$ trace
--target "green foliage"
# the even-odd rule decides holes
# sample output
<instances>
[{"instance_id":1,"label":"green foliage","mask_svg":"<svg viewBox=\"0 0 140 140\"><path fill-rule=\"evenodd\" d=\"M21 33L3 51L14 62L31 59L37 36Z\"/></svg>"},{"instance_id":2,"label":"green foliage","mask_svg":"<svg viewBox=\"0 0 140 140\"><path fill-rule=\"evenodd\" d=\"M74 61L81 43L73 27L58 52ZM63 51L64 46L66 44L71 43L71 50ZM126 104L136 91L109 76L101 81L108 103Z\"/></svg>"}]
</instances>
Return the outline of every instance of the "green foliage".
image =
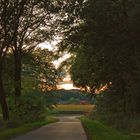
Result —
<instances>
[{"instance_id":1,"label":"green foliage","mask_svg":"<svg viewBox=\"0 0 140 140\"><path fill-rule=\"evenodd\" d=\"M70 71L74 84L79 87L83 88L93 94L98 90L102 89L105 85L108 90L104 91L107 93L102 93L101 98L97 100L98 104L97 108L98 114L105 122L105 120L109 123L118 127L127 128L129 129L132 126L128 126L128 120L132 120L135 118L139 118L140 114L140 106L139 102L140 98L140 87L139 89L140 83L140 48L139 46L140 42L138 36L140 30L140 26L138 26L139 20L140 11L137 7L139 7L140 3L138 0L131 1L119 0L114 1L110 0L93 0L85 2L82 10L80 16L79 21L76 26L67 31L67 35L61 43L62 50L70 51L74 55ZM139 126L138 122L135 127L136 128L140 127Z\"/></svg>"},{"instance_id":2,"label":"green foliage","mask_svg":"<svg viewBox=\"0 0 140 140\"><path fill-rule=\"evenodd\" d=\"M77 98L75 98L71 97L68 101L68 104L79 104L80 102L81 101Z\"/></svg>"},{"instance_id":3,"label":"green foliage","mask_svg":"<svg viewBox=\"0 0 140 140\"><path fill-rule=\"evenodd\" d=\"M52 110L57 103L58 97L57 95L56 95L51 91L44 93L44 98L46 107L50 110Z\"/></svg>"},{"instance_id":4,"label":"green foliage","mask_svg":"<svg viewBox=\"0 0 140 140\"><path fill-rule=\"evenodd\" d=\"M20 97L20 102L19 106L15 106L14 101L11 96L8 101L9 105L10 117L10 119L7 124L10 127L16 127L22 124L23 123L27 122L36 121L45 118L48 113L47 110L48 112L47 108L52 109L52 105L55 104L55 97L48 92L47 93L43 93L40 91L32 91L32 93L26 93Z\"/></svg>"},{"instance_id":5,"label":"green foliage","mask_svg":"<svg viewBox=\"0 0 140 140\"><path fill-rule=\"evenodd\" d=\"M56 88L56 85L58 81L60 78L60 72L56 69L52 63L53 60L55 60L55 54L54 56L53 52L49 51L46 49L41 50L43 49L38 48L38 49L33 50L32 53L25 55L27 56L23 59L22 70L22 82L23 92L26 92L26 90L40 89L45 92L46 91L51 90ZM29 88L29 89L26 88L30 87Z\"/></svg>"},{"instance_id":6,"label":"green foliage","mask_svg":"<svg viewBox=\"0 0 140 140\"><path fill-rule=\"evenodd\" d=\"M82 92L78 90L55 90L50 92L55 96L55 102L62 104L68 104L74 102L72 103L76 102L74 103L80 103L80 101L86 101L90 103L91 103L91 98L89 94L84 92Z\"/></svg>"},{"instance_id":7,"label":"green foliage","mask_svg":"<svg viewBox=\"0 0 140 140\"><path fill-rule=\"evenodd\" d=\"M16 127L16 125L20 125L21 123L26 122L34 121L44 118L46 116L45 103L43 96L43 94L36 92L32 92L34 93L26 93L26 94L21 96L20 99L20 104L17 108L15 105L12 101L12 98L11 101L9 104L10 116L9 125L11 125L11 127Z\"/></svg>"},{"instance_id":8,"label":"green foliage","mask_svg":"<svg viewBox=\"0 0 140 140\"><path fill-rule=\"evenodd\" d=\"M7 105L6 101L6 97L4 89L6 88L6 93L11 94L15 92L14 96L16 96L15 98L16 102L19 102L17 97L21 96L21 89L25 87L21 87L21 82L22 80L21 75L23 76L21 73L22 65L21 67L26 52L30 53L31 50L38 46L40 43L53 39L54 35L56 32L58 24L58 22L62 18L53 18L56 17L61 16L63 17L61 13L59 15L59 11L61 11L60 4L62 7L65 3L57 3L53 1L40 1L38 0L34 1L30 0L12 1L7 1L5 0L0 2L0 33L1 31L0 38L0 85L1 83L0 90L0 101L2 109L4 119L9 119L9 114ZM45 70L43 74L43 78L45 77L48 81L47 80L47 85L52 86L54 86L54 82L56 77L52 77L56 71L53 66L49 66L43 62L46 66L41 68ZM10 57L10 60L8 63L5 61L5 57L6 56L10 54L10 56L12 52L12 57ZM4 62L6 62L6 67L3 70L3 66ZM3 87L3 78L4 80L4 88ZM40 61L42 61L41 57L39 57ZM14 58L14 61L11 59L12 58ZM27 88L26 90L31 90ZM50 71L50 68L47 67L51 67ZM49 81L48 79L49 76Z\"/></svg>"},{"instance_id":9,"label":"green foliage","mask_svg":"<svg viewBox=\"0 0 140 140\"><path fill-rule=\"evenodd\" d=\"M47 115L58 115L59 113L60 112L55 109L51 109L47 108Z\"/></svg>"},{"instance_id":10,"label":"green foliage","mask_svg":"<svg viewBox=\"0 0 140 140\"><path fill-rule=\"evenodd\" d=\"M14 79L13 72L13 67L12 63L10 68L9 69L9 64L11 63L13 56L10 52L7 56L6 62L4 66L6 73L4 73L4 77L8 78L4 79L5 89L7 94L7 98L10 114L10 119L8 123L9 127L15 127L21 125L22 121L25 122L34 121L45 117L47 112L46 108L52 109L52 105L56 103L56 100L54 95L47 91L49 90L56 87L57 81L59 78L59 74L52 64L52 60L54 60L54 56L52 52L50 52L46 49L42 50L40 49L36 49L38 50L32 50L32 52L28 53L25 52L24 56L22 60L22 82L22 96L18 99L19 105L15 105L15 102L13 86L13 77ZM42 77L39 76L42 74ZM43 87L44 85L44 88L40 88Z\"/></svg>"}]
</instances>

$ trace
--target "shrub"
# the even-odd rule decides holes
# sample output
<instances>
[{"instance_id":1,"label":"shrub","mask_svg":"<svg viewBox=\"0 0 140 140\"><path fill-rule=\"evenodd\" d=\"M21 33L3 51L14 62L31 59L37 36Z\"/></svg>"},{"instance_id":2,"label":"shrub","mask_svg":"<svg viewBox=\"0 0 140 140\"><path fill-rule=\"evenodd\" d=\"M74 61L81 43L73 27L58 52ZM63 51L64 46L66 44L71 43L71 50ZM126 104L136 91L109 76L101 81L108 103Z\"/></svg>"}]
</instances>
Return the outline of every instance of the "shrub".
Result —
<instances>
[{"instance_id":1,"label":"shrub","mask_svg":"<svg viewBox=\"0 0 140 140\"><path fill-rule=\"evenodd\" d=\"M26 122L35 121L41 119L45 117L45 106L44 95L40 93L36 92L32 93L27 93L21 96L20 98L20 102L19 106L15 106L11 101L10 108L10 118L9 125L12 126L17 125L19 121L22 122Z\"/></svg>"}]
</instances>

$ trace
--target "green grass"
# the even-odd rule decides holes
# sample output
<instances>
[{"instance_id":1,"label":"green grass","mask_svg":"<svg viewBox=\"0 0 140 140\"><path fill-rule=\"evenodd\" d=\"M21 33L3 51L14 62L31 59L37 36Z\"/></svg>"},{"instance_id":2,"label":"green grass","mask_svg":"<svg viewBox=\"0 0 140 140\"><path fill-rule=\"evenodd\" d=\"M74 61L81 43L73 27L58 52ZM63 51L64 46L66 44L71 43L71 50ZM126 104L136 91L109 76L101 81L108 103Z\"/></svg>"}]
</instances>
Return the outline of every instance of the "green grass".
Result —
<instances>
[{"instance_id":1,"label":"green grass","mask_svg":"<svg viewBox=\"0 0 140 140\"><path fill-rule=\"evenodd\" d=\"M88 136L89 140L136 140L136 139L124 134L123 134L112 128L104 125L98 121L94 120L91 120L85 117L81 117L81 120L86 131Z\"/></svg>"},{"instance_id":2,"label":"green grass","mask_svg":"<svg viewBox=\"0 0 140 140\"><path fill-rule=\"evenodd\" d=\"M49 117L45 120L44 120L36 122L25 124L21 126L16 128L6 129L0 131L0 140L4 140L14 137L24 134L32 130L40 127L44 125L58 121L58 119L50 117Z\"/></svg>"}]
</instances>

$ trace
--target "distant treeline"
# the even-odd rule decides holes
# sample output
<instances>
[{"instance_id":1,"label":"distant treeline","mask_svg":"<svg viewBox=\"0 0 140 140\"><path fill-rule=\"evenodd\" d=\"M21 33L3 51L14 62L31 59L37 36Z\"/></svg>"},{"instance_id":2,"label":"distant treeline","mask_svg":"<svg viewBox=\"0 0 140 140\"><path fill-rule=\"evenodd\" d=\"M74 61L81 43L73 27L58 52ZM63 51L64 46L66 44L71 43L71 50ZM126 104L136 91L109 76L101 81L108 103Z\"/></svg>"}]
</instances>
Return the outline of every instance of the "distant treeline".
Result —
<instances>
[{"instance_id":1,"label":"distant treeline","mask_svg":"<svg viewBox=\"0 0 140 140\"><path fill-rule=\"evenodd\" d=\"M63 90L59 90L51 91L51 92L55 97L57 105L58 104L87 104L94 103L94 99L90 97L90 95L86 93L79 90L65 90L61 89Z\"/></svg>"}]
</instances>

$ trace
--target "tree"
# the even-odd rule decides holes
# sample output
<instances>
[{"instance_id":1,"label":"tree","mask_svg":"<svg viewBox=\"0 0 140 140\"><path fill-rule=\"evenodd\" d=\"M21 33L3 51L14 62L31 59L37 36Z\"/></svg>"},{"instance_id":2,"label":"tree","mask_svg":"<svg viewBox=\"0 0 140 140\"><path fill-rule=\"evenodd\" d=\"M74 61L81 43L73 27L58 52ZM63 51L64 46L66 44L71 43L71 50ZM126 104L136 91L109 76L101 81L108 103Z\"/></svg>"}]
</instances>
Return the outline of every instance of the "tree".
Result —
<instances>
[{"instance_id":1,"label":"tree","mask_svg":"<svg viewBox=\"0 0 140 140\"><path fill-rule=\"evenodd\" d=\"M31 1L24 0L20 1L16 2L13 2L13 5L15 5L14 12L13 20L16 24L15 23L13 29L13 33L14 39L13 37L12 47L11 45L14 54L15 64L15 97L18 98L21 94L21 61L23 56L22 55L24 50L29 51L40 43L53 38L53 36L57 34L56 33L60 31L60 29L58 26L61 21L62 24L63 20L63 17L67 17L66 16L65 10L61 10L64 8L65 9L71 6L72 7L73 2L69 2L67 5L65 2L55 1Z\"/></svg>"},{"instance_id":2,"label":"tree","mask_svg":"<svg viewBox=\"0 0 140 140\"><path fill-rule=\"evenodd\" d=\"M117 120L119 115L123 118L130 116L131 119L139 115L139 104L137 101L140 97L138 93L139 89L138 86L140 82L139 71L139 66L140 62L139 59L140 51L138 45L140 42L138 41L139 27L138 25L139 21L139 11L137 7L140 3L137 1L126 1L96 0L92 1L86 1L80 15L80 18L78 23L67 31L64 38L60 44L60 50L73 52L74 58L73 63L71 69L72 79L76 85L84 87L89 86L94 92L98 90L101 91L104 89L108 89L106 95L101 95L102 97L103 108L102 112L106 113L107 111L110 112L111 116L107 116L108 119L112 118ZM100 104L97 106L100 107Z\"/></svg>"},{"instance_id":3,"label":"tree","mask_svg":"<svg viewBox=\"0 0 140 140\"><path fill-rule=\"evenodd\" d=\"M52 31L58 32L62 29L57 26L59 22L64 23L66 18L68 17L69 20L71 20L70 16L68 16L67 12L71 11L71 6L74 12L74 7L76 7L76 2L81 2L79 1L71 1L67 3L66 2L56 1L51 1L41 0L43 1L35 0L20 0L22 1L1 0L0 5L1 10L0 11L0 29L1 33L0 38L0 73L2 73L4 60L7 51L13 51L15 62L14 61L15 67L15 97L15 101L17 105L18 98L21 94L21 61L23 57L23 51L27 50L29 51L40 43L47 39L50 39L50 36L57 35ZM6 99L3 87L2 74L0 74L1 79L0 88L1 104L5 120L6 119L8 119L8 108L6 103Z\"/></svg>"},{"instance_id":4,"label":"tree","mask_svg":"<svg viewBox=\"0 0 140 140\"><path fill-rule=\"evenodd\" d=\"M0 102L2 109L3 115L3 119L5 120L9 119L8 105L7 107L7 105L5 93L3 85L3 79L2 75L3 71L3 67L4 59L8 49L9 49L12 39L11 32L11 25L13 24L11 20L11 16L13 12L13 8L8 3L6 0L2 1L1 0L0 7L0 33L1 31L0 38Z\"/></svg>"},{"instance_id":5,"label":"tree","mask_svg":"<svg viewBox=\"0 0 140 140\"><path fill-rule=\"evenodd\" d=\"M50 12L48 6L49 8L50 4L49 2L47 3L43 1L32 1L22 0L21 2L19 1L13 2L13 5L16 5L14 10L14 14L13 19L15 22L13 29L14 30L13 33L14 38L12 42L12 50L14 55L15 63L15 98L16 98L15 102L17 102L19 97L21 96L21 63L23 55L23 51L29 51L45 40L50 39L49 36L53 35L52 34L51 25L52 27L52 15L50 15ZM44 7L42 6L44 3Z\"/></svg>"},{"instance_id":6,"label":"tree","mask_svg":"<svg viewBox=\"0 0 140 140\"><path fill-rule=\"evenodd\" d=\"M57 82L58 82L61 77L61 76L59 72L55 67L53 63L53 62L55 59L55 54L54 56L53 52L49 51L46 49L36 48L38 49L32 50L32 52L28 57L24 58L24 62L22 64L22 69L23 81L27 82L29 84L30 81L28 82L25 77L31 77L34 83L34 86L31 88L34 88L34 90L38 90L39 89L43 91L44 92L56 89ZM26 87L22 87L24 91L24 89Z\"/></svg>"},{"instance_id":7,"label":"tree","mask_svg":"<svg viewBox=\"0 0 140 140\"><path fill-rule=\"evenodd\" d=\"M0 2L1 10L0 12L1 16L0 27L1 33L2 33L0 38L1 40L1 59L0 57L1 63L0 65L1 69L1 74L3 68L4 58L8 49L11 48L14 50L15 62L15 93L17 97L19 93L20 95L20 82L21 84L20 77L21 53L21 49L19 49L18 50L18 46L20 46L19 48L23 45L23 40L28 29L32 26L33 29L33 25L32 25L34 23L33 19L31 20L30 16L32 15L33 18L34 15L34 20L36 18L33 13L34 10L33 10L37 4L37 2L35 6L35 2L30 2L26 0L18 1L10 1L4 0ZM2 78L0 78L1 80L1 99L2 99L1 103L5 105L1 105L6 109L1 109L4 110L7 117L4 117L5 119L8 118L8 110L6 106L6 101L2 82ZM28 25L28 21L32 21L33 22L29 24ZM27 16L27 18L25 18L25 13ZM25 29L23 30L22 31L22 26ZM28 36L30 33L31 32L28 32ZM20 28L19 26L20 24ZM20 32L20 36L19 34Z\"/></svg>"}]
</instances>

